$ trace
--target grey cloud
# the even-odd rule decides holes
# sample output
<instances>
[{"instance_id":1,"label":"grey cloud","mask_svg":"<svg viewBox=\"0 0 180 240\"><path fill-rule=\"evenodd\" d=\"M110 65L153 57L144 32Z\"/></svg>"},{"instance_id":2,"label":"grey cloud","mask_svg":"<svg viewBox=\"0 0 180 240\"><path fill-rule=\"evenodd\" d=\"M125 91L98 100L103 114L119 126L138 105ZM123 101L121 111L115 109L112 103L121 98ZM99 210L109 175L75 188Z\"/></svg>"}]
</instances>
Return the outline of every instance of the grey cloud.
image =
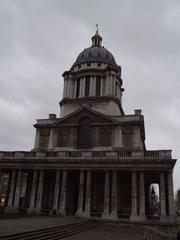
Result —
<instances>
[{"instance_id":1,"label":"grey cloud","mask_svg":"<svg viewBox=\"0 0 180 240\"><path fill-rule=\"evenodd\" d=\"M95 1L49 0L30 1L18 0L0 1L0 50L1 54L0 61L0 107L1 111L0 126L0 150L28 150L33 147L34 135L34 130L32 126L37 118L46 118L50 112L60 113L58 103L62 96L63 84L61 74L70 68L80 52L91 44L91 37L95 31L95 24L99 23L104 46L113 53L118 64L122 66L122 74L125 90L123 98L123 105L126 113L133 113L134 108L142 108L145 117L146 137L146 144L148 149L173 148L173 158L179 158L180 154L179 146L180 130L179 118L180 114L180 104L179 95L180 83L179 79L180 73L180 25L180 4L179 0L155 0L151 1L143 0L136 1L132 0ZM180 187L180 179L179 174L180 166L178 162L175 169L175 188Z\"/></svg>"}]
</instances>

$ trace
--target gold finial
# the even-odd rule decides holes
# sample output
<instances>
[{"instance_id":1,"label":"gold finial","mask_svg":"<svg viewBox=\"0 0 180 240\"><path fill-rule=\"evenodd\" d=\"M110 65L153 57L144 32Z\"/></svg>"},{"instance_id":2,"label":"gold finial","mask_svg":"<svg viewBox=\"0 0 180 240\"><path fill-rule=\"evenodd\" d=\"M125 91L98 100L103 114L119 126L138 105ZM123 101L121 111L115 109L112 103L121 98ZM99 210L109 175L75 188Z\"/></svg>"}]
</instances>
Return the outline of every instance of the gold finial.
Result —
<instances>
[{"instance_id":1,"label":"gold finial","mask_svg":"<svg viewBox=\"0 0 180 240\"><path fill-rule=\"evenodd\" d=\"M96 35L99 35L99 27L97 23L96 26Z\"/></svg>"}]
</instances>

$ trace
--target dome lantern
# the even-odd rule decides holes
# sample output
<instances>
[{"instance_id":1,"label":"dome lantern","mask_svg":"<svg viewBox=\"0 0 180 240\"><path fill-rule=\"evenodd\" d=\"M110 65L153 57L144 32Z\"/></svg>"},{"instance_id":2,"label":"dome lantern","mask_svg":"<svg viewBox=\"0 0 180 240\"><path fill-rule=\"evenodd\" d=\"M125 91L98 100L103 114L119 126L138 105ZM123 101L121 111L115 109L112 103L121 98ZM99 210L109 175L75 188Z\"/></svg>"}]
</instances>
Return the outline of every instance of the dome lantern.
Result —
<instances>
[{"instance_id":1,"label":"dome lantern","mask_svg":"<svg viewBox=\"0 0 180 240\"><path fill-rule=\"evenodd\" d=\"M102 37L99 35L99 31L98 24L96 24L96 31L95 35L91 38L92 40L92 46L101 46L102 41Z\"/></svg>"}]
</instances>

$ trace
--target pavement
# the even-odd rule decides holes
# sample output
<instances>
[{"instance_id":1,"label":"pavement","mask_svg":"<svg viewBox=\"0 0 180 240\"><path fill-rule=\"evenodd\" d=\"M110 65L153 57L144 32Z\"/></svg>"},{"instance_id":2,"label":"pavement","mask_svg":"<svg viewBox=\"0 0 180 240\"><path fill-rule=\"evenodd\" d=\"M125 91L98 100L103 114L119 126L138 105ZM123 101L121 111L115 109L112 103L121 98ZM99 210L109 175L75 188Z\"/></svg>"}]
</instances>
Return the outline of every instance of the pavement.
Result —
<instances>
[{"instance_id":1,"label":"pavement","mask_svg":"<svg viewBox=\"0 0 180 240\"><path fill-rule=\"evenodd\" d=\"M63 225L72 223L76 223L81 221L83 221L79 219L74 217L58 217L38 216L31 216L33 217L29 217L14 219L0 219L0 236L5 235L28 231L41 229L50 227ZM66 238L68 240L100 240L98 239L105 240L128 240L132 239L135 240L139 240L143 238L144 232L142 229L139 229L127 227L123 227L117 224L113 225L104 224L100 224L94 229L79 233L79 234L71 236Z\"/></svg>"}]
</instances>

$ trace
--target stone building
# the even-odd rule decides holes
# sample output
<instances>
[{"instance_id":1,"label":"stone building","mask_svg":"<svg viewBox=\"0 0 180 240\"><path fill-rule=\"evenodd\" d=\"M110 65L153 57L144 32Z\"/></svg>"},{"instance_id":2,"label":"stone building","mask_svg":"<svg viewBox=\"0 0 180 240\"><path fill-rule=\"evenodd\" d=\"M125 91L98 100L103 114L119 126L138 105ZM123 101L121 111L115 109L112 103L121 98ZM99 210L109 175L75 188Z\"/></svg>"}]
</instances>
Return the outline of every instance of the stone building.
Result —
<instances>
[{"instance_id":1,"label":"stone building","mask_svg":"<svg viewBox=\"0 0 180 240\"><path fill-rule=\"evenodd\" d=\"M48 119L38 119L35 125L36 133L34 149L26 152L22 151L9 152L5 151L0 151L0 169L1 177L0 202L2 209L7 212L25 211L29 213L59 215L75 215L86 218L92 218L120 220L126 219L132 222L139 221L150 222L155 217L151 214L150 199L150 191L152 184L157 184L159 188L159 209L156 221L167 223L175 221L175 211L173 191L173 170L176 160L171 158L171 150L160 150L150 151L146 150L145 139L144 119L141 110L134 110L134 114L130 115L125 114L122 107L122 94L124 90L122 87L121 68L116 62L113 56L102 44L102 38L97 30L92 39L92 45L81 52L69 71L63 72L64 84L63 97L59 104L61 109L60 117L50 113Z\"/></svg>"}]
</instances>

